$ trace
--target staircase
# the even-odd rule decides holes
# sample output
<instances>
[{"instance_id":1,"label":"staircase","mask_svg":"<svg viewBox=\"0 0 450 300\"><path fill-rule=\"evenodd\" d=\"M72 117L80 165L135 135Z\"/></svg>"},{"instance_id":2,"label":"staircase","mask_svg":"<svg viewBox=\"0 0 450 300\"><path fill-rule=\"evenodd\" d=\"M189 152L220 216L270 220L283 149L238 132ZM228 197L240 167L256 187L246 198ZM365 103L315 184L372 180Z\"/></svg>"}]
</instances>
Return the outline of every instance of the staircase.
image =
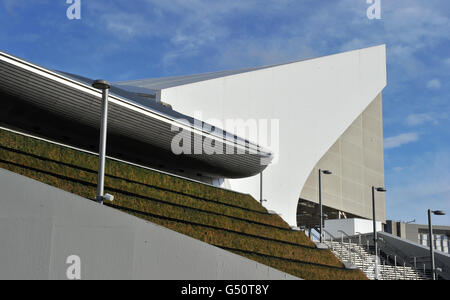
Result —
<instances>
[{"instance_id":1,"label":"staircase","mask_svg":"<svg viewBox=\"0 0 450 300\"><path fill-rule=\"evenodd\" d=\"M342 261L354 266L363 271L364 274L371 280L375 280L375 260L373 247L360 245L349 241L348 243L342 242L337 242L332 240L324 242L337 257ZM431 276L427 271L416 269L414 267L406 266L406 262L402 265L398 265L396 257L394 257L394 261L381 255L378 260L378 280L430 280Z\"/></svg>"}]
</instances>

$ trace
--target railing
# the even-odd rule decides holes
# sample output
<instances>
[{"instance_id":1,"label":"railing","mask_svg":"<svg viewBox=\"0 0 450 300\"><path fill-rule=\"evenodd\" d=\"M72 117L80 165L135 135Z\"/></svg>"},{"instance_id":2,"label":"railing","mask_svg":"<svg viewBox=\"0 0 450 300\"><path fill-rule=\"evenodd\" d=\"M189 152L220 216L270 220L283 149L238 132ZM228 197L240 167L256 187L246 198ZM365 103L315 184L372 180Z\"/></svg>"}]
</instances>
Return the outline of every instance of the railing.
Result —
<instances>
[{"instance_id":1,"label":"railing","mask_svg":"<svg viewBox=\"0 0 450 300\"><path fill-rule=\"evenodd\" d=\"M317 240L320 240L320 238L315 234L311 231L311 235Z\"/></svg>"},{"instance_id":2,"label":"railing","mask_svg":"<svg viewBox=\"0 0 450 300\"><path fill-rule=\"evenodd\" d=\"M412 269L417 273L417 278L420 274L424 277L429 277L427 270L424 264L423 269L416 257L411 258L399 249L393 246L387 241L379 236L378 241L379 249L378 247L379 256L382 261L381 263L385 266L386 262L389 266L392 263L390 258L394 258L394 267L396 274L399 265L403 265L403 269L406 270L406 266ZM366 241L367 246L366 247L369 252L373 252L371 248L371 243L373 239L369 238L371 234L365 234L364 237ZM359 237L361 241L361 234Z\"/></svg>"},{"instance_id":3,"label":"railing","mask_svg":"<svg viewBox=\"0 0 450 300\"><path fill-rule=\"evenodd\" d=\"M331 241L331 250L342 260L347 260L351 263L356 265L357 259L361 259L358 263L363 272L370 277L375 277L375 269L371 270L375 263L372 255L374 248L371 244L372 239L367 235L363 235L359 232L357 236L351 236L342 230L338 231L341 235L340 240L324 229L325 234L325 241ZM423 267L418 264L417 258L412 258L413 262L401 251L392 246L386 241L380 237L379 242L380 247L378 249L379 267L379 279L416 280L430 277L425 269L424 271L419 268ZM344 243L344 238L348 239L348 243ZM338 242L338 249L333 242ZM363 244L363 236L365 240Z\"/></svg>"},{"instance_id":4,"label":"railing","mask_svg":"<svg viewBox=\"0 0 450 300\"><path fill-rule=\"evenodd\" d=\"M341 236L340 240L339 245L338 254L339 252L338 256L343 262L344 258L344 248L348 255L348 262L355 265L358 258L362 261L362 271L368 275L372 275L369 269L372 264L371 259L368 254L367 256L362 253L362 247L359 252L352 248L352 240L351 242L352 237L345 232L341 230ZM323 230L328 236L331 243L331 249L334 253L334 247L333 242L339 240L339 239L334 236L330 233L324 229ZM344 242L344 234L348 239L349 242L347 246ZM325 235L325 240L327 240L326 237Z\"/></svg>"},{"instance_id":5,"label":"railing","mask_svg":"<svg viewBox=\"0 0 450 300\"><path fill-rule=\"evenodd\" d=\"M430 258L424 257L412 257L412 258L405 253L400 249L391 245L389 242L384 239L380 238L383 245L383 249L385 253L389 252L394 254L404 266L407 266L414 269L418 273L422 274L422 276L427 278L431 278L431 274L426 267L426 263L430 261Z\"/></svg>"},{"instance_id":6,"label":"railing","mask_svg":"<svg viewBox=\"0 0 450 300\"><path fill-rule=\"evenodd\" d=\"M333 236L333 235L323 228L324 229L322 229L324 233L325 233L330 237L330 241L335 240L337 240L337 238ZM326 235L324 235L324 240L326 240Z\"/></svg>"}]
</instances>

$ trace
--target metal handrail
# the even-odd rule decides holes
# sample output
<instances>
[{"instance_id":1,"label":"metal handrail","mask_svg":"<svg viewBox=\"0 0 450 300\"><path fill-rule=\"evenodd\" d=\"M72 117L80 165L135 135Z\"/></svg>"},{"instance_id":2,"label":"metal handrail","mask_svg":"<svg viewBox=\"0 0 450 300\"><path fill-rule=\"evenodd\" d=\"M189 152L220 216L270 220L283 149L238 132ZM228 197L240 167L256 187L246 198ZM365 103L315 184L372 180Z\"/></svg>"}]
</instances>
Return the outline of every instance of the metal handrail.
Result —
<instances>
[{"instance_id":1,"label":"metal handrail","mask_svg":"<svg viewBox=\"0 0 450 300\"><path fill-rule=\"evenodd\" d=\"M315 238L319 240L320 240L320 238L316 236L318 235L314 234L311 230L311 235Z\"/></svg>"},{"instance_id":2,"label":"metal handrail","mask_svg":"<svg viewBox=\"0 0 450 300\"><path fill-rule=\"evenodd\" d=\"M424 272L410 261L415 259L411 258L402 251L393 246L387 241L381 237L378 239L381 243L380 248L379 250L383 251L385 254L389 256L393 256L397 257L398 263L402 263L406 265L414 270L418 273L422 273ZM365 237L366 237L371 234L366 234ZM419 263L418 259L415 264ZM388 251L390 254L388 255Z\"/></svg>"},{"instance_id":3,"label":"metal handrail","mask_svg":"<svg viewBox=\"0 0 450 300\"><path fill-rule=\"evenodd\" d=\"M395 277L398 279L404 279L408 277L406 270L407 268L411 268L415 273L415 278L419 278L419 277L427 274L418 268L417 259L414 267L409 260L409 256L405 255L402 251L394 247L387 241L381 237L377 240L379 240L381 248L380 246L379 250L383 252L389 258L386 260L380 256L380 258L383 260L380 262L384 267L388 261L391 255L396 262L395 273ZM364 261L368 259L367 255L363 255L351 247L350 243L347 245L342 245L344 240L344 236L348 238L351 242L361 238L364 235L352 236L348 235L344 230L337 231L342 234L341 242L340 240L339 243L348 254L349 261L352 261L352 256L360 258ZM330 237L338 241L338 239L328 232L325 231ZM386 267L383 268L383 266L380 271L383 273L386 272ZM344 258L344 253L340 252L341 259ZM363 264L363 272L370 271L369 269L366 270ZM369 234L365 234L364 238L369 241L367 238ZM380 274L383 278L388 275ZM355 246L358 245L361 247L356 241Z\"/></svg>"},{"instance_id":4,"label":"metal handrail","mask_svg":"<svg viewBox=\"0 0 450 300\"><path fill-rule=\"evenodd\" d=\"M378 240L383 242L384 246L384 248L388 248L396 254L397 254L398 250L397 252L396 249L391 247L392 246L388 246L386 241L383 240L385 239L379 238ZM337 231L339 232L346 236L350 241L354 238L358 238L355 236L351 236L344 231L342 230ZM355 252L360 258L365 259L365 257L360 253ZM400 257L404 265L406 262L403 257ZM349 256L351 252L350 244L348 247L349 251ZM360 241L362 235L359 233L358 237ZM381 246L379 250L380 251L382 251ZM367 238L367 235L366 236Z\"/></svg>"},{"instance_id":5,"label":"metal handrail","mask_svg":"<svg viewBox=\"0 0 450 300\"><path fill-rule=\"evenodd\" d=\"M349 242L347 247L349 255L349 259L351 259L352 250L351 245L351 243L352 237L345 232L346 231L341 230L337 231L340 232L346 236L348 239L349 237L350 244ZM360 253L356 251L353 251L358 257L364 261L366 261L366 257ZM334 238L332 235L327 232L330 236ZM343 247L342 243L343 243L341 240L341 244ZM358 246L360 246L359 244ZM342 239L343 241L343 238Z\"/></svg>"},{"instance_id":6,"label":"metal handrail","mask_svg":"<svg viewBox=\"0 0 450 300\"><path fill-rule=\"evenodd\" d=\"M367 263L368 260L367 255L364 255L360 252L356 251L352 251L352 249L350 243L348 245L344 245L343 241L343 237L342 237L340 242L339 243L341 247L341 251L337 250L335 251L341 253L337 256L340 256L340 259L343 259L344 257L342 250L345 246L345 249L348 253L348 257L351 263L351 260L352 254L361 259L363 263L362 265L362 269L361 270L366 273L371 272L369 268L371 266L371 262ZM324 232L328 234L331 238L335 240L339 240L339 239L335 237L327 231L325 229ZM346 232L342 231L342 233L351 239L351 238ZM361 245L355 243L356 246L357 244L360 248L362 246ZM333 240L330 241L333 242Z\"/></svg>"},{"instance_id":7,"label":"metal handrail","mask_svg":"<svg viewBox=\"0 0 450 300\"><path fill-rule=\"evenodd\" d=\"M411 258L402 251L401 250L394 247L388 242L385 240L381 238L380 239L384 247L384 249L390 250L392 254L392 251L399 259L400 257L401 262L405 263L410 267L415 268L413 269L417 270L411 262Z\"/></svg>"},{"instance_id":8,"label":"metal handrail","mask_svg":"<svg viewBox=\"0 0 450 300\"><path fill-rule=\"evenodd\" d=\"M327 231L328 230L323 229L324 233L325 233L330 236L333 240L337 240L337 238Z\"/></svg>"},{"instance_id":9,"label":"metal handrail","mask_svg":"<svg viewBox=\"0 0 450 300\"><path fill-rule=\"evenodd\" d=\"M352 237L346 233L346 232L342 230L338 230L338 232L342 233L347 237L351 239Z\"/></svg>"},{"instance_id":10,"label":"metal handrail","mask_svg":"<svg viewBox=\"0 0 450 300\"><path fill-rule=\"evenodd\" d=\"M389 243L380 237L379 240L382 244L379 250L385 252L389 256L385 251L389 249L389 253L394 253L395 259L396 260L400 259L400 261L397 261L397 268L399 263L403 265L403 274L405 271L406 264L414 270L418 275L419 270L411 265L408 261L404 259L404 253L399 253L400 251L391 246ZM345 249L348 253L349 260L351 261L351 256L354 255L364 261L368 258L357 251L352 251L351 243L348 243L348 245L342 245L343 236L340 243ZM337 231L341 233L351 241L355 239L361 240L362 234L360 233L356 236L351 236L342 230ZM335 240L339 240L331 234L325 230L323 231ZM386 263L386 260L383 259L382 265ZM357 241L355 244L361 246ZM366 241L367 239L367 235L365 235ZM383 268L380 270L384 270Z\"/></svg>"}]
</instances>

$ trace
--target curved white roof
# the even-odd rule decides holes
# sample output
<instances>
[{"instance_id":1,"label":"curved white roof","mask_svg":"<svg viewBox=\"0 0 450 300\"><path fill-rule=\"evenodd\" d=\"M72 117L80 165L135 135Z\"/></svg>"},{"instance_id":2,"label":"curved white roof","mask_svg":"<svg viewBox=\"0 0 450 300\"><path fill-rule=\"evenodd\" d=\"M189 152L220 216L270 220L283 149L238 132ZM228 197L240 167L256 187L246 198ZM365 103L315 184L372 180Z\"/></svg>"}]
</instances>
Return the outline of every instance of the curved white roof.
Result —
<instances>
[{"instance_id":1,"label":"curved white roof","mask_svg":"<svg viewBox=\"0 0 450 300\"><path fill-rule=\"evenodd\" d=\"M292 225L296 225L296 214L299 197L307 178L317 163L345 131L382 91L386 85L386 49L385 45L286 64L234 71L206 74L195 76L143 80L120 83L120 85L133 86L137 88L160 89L161 99L181 112L190 115L201 109L204 120L215 120L238 119L249 120L274 119L279 121L279 143L275 145L266 144L262 141L257 142L272 151L277 160L264 171L264 197L268 200L266 204L269 209L279 212ZM249 193L259 200L259 177L230 181L231 188L241 192Z\"/></svg>"}]
</instances>

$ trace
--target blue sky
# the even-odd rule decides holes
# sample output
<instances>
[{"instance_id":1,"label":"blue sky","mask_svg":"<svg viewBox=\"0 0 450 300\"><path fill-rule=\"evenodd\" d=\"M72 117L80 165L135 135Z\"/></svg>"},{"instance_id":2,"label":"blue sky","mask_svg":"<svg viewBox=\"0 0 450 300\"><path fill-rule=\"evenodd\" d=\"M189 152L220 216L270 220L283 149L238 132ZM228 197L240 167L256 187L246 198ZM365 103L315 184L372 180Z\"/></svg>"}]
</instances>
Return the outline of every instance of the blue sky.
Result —
<instances>
[{"instance_id":1,"label":"blue sky","mask_svg":"<svg viewBox=\"0 0 450 300\"><path fill-rule=\"evenodd\" d=\"M450 213L450 16L450 2L446 0L382 0L382 20L369 20L366 15L368 5L365 0L318 1L314 0L235 0L222 1L204 0L81 0L81 20L70 20L66 18L67 0L0 0L0 50L7 52L47 67L96 78L106 78L111 81L189 74L271 64L326 55L381 44L387 44L388 72L388 86L384 92L384 116L386 185L389 190L387 197L387 211L389 219L426 223L426 208L442 209ZM450 226L450 215L435 221Z\"/></svg>"}]
</instances>

